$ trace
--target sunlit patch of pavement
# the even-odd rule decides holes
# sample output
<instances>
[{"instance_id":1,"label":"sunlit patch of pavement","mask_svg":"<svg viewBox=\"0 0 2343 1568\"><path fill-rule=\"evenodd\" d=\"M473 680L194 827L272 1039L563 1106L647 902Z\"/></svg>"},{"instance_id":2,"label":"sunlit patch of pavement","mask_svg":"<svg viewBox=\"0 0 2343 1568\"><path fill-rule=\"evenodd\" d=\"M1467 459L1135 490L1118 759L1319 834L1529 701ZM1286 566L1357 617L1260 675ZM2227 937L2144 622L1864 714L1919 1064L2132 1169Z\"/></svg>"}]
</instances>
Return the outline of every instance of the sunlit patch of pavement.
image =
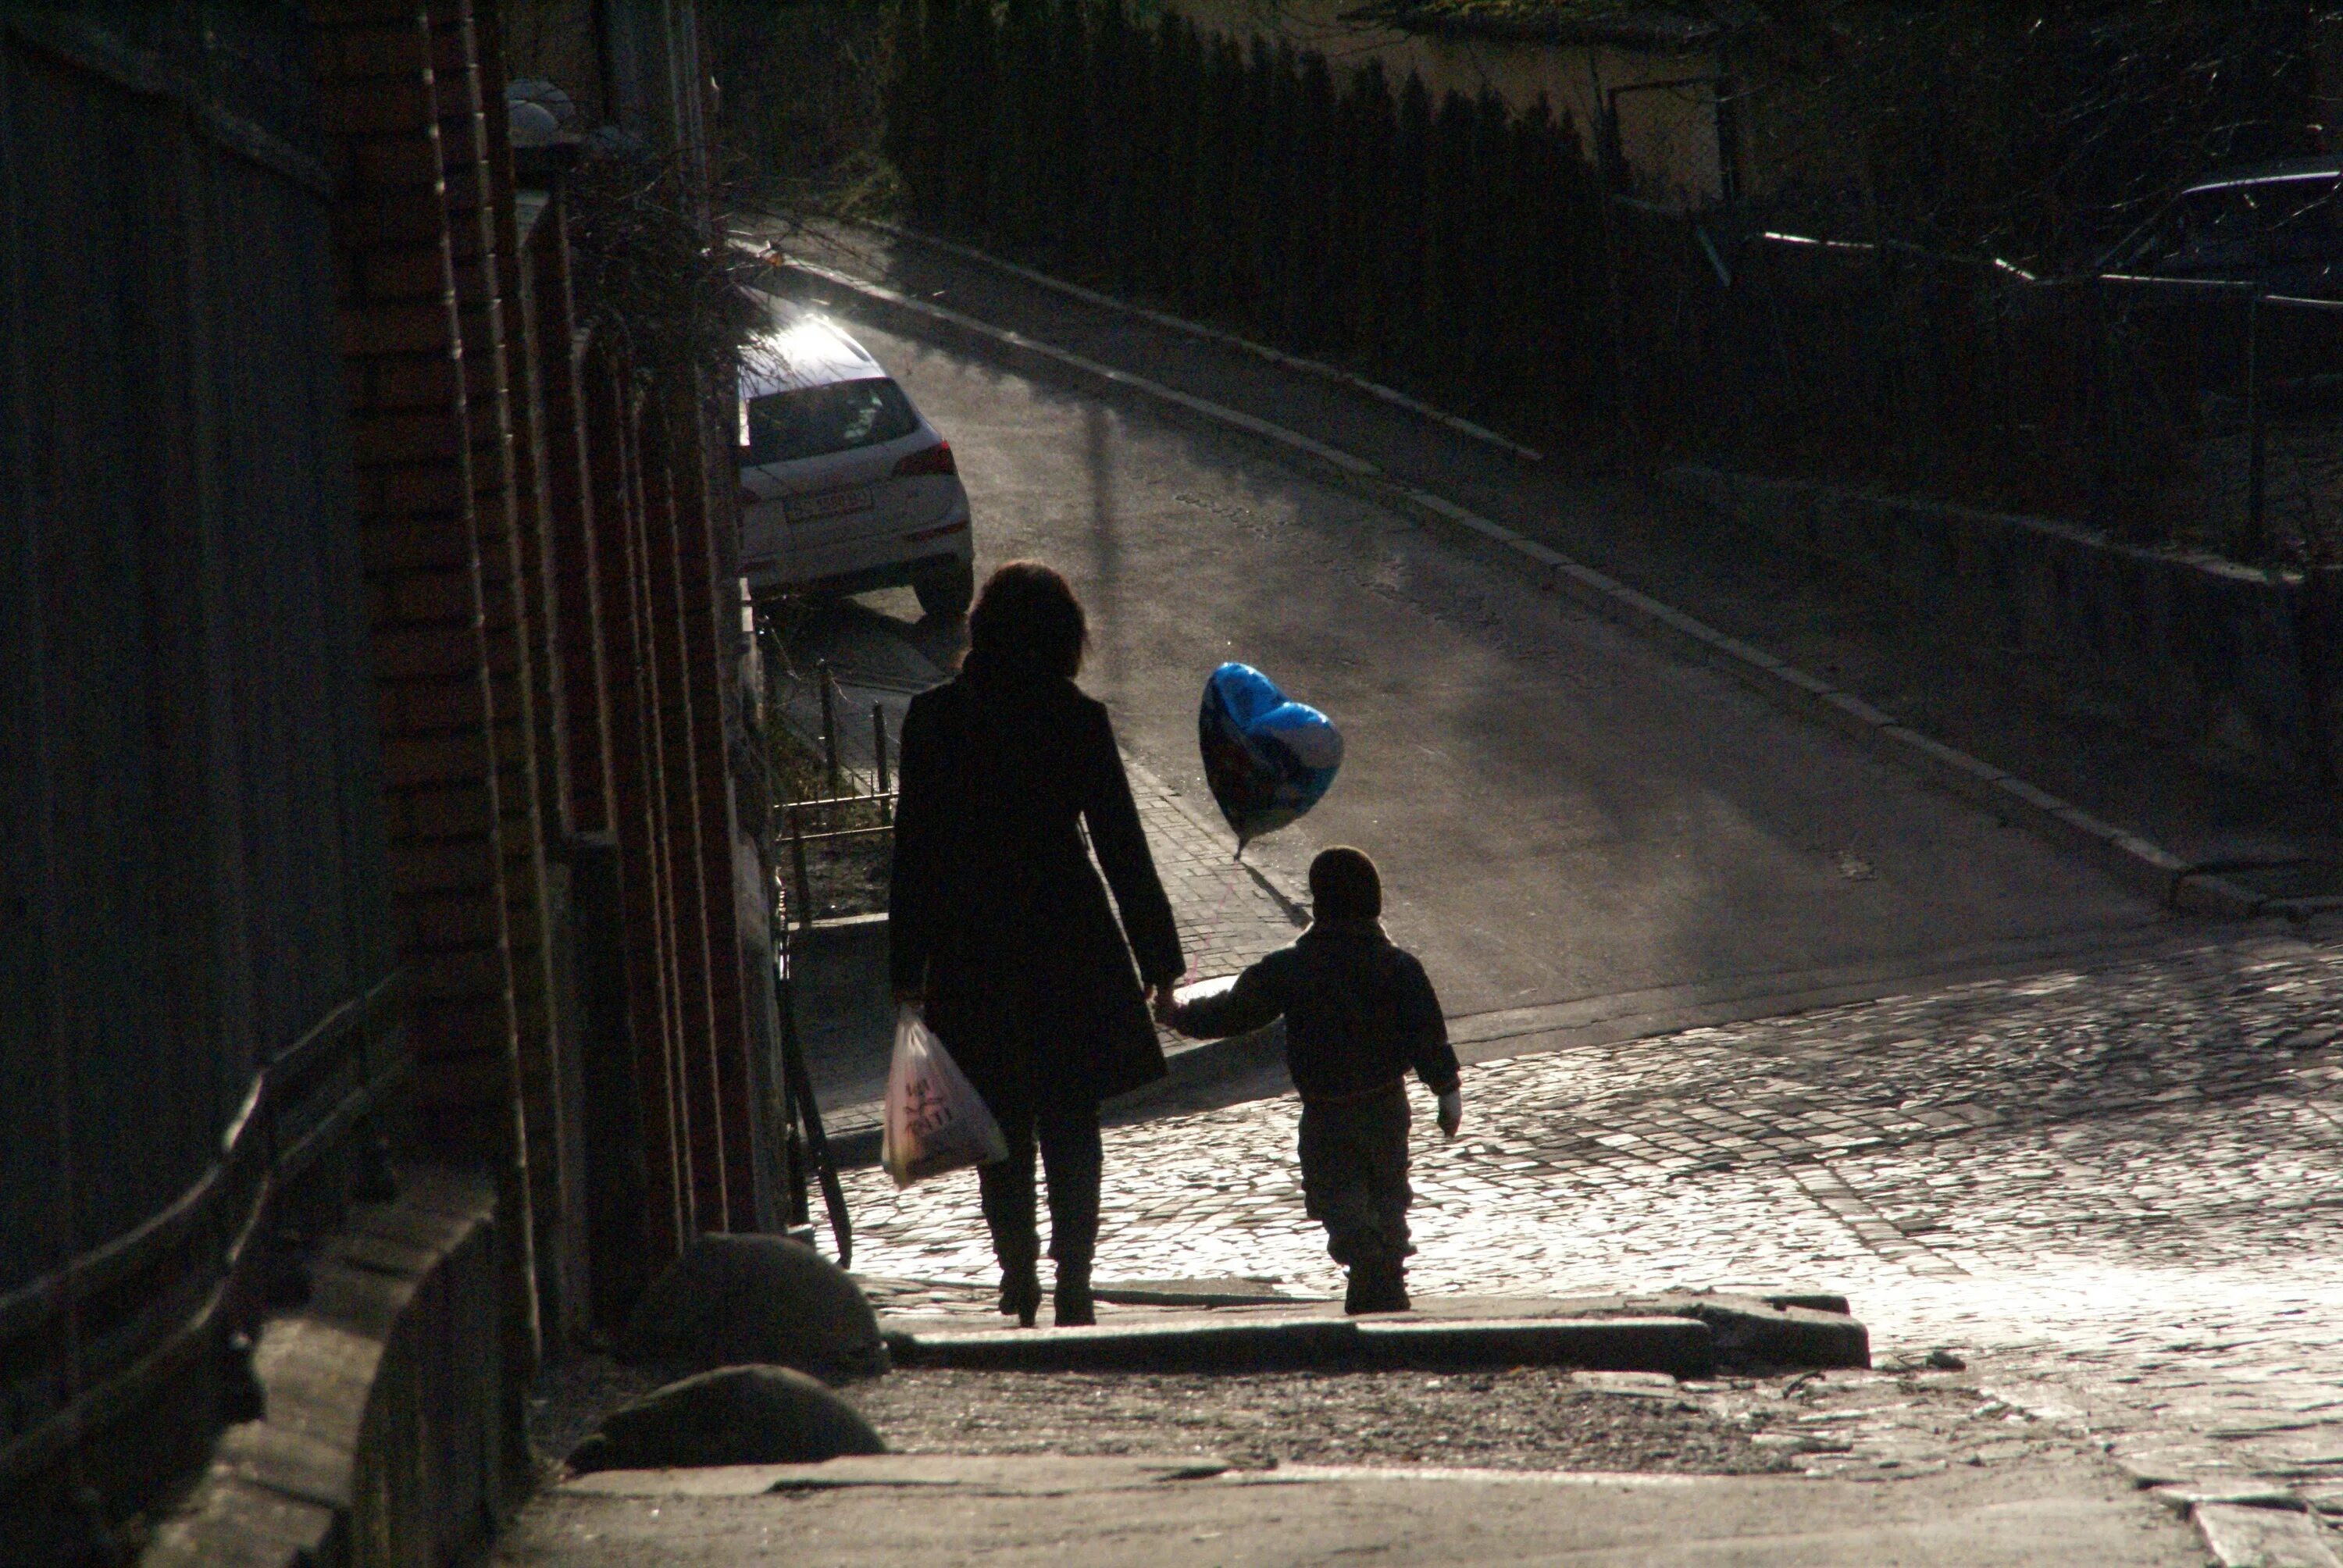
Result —
<instances>
[{"instance_id":1,"label":"sunlit patch of pavement","mask_svg":"<svg viewBox=\"0 0 2343 1568\"><path fill-rule=\"evenodd\" d=\"M2245 1471L2301 1483L2343 1479L2343 1146L2338 1135L2343 952L2266 934L2186 953L1610 1047L1534 1053L1469 1070L1465 1136L1442 1144L1419 1103L1413 1288L1420 1293L1528 1294L1750 1286L1841 1291L1871 1329L1880 1365L1916 1367L1931 1350L1951 1350L2008 1404L2087 1433L2143 1474L2182 1477ZM1101 1278L1262 1276L1300 1293L1332 1294L1342 1283L1302 1207L1292 1159L1298 1106L1288 1097L1111 1129ZM900 1192L870 1171L852 1177L858 1267L877 1275L983 1280L991 1266L967 1172Z\"/></svg>"}]
</instances>

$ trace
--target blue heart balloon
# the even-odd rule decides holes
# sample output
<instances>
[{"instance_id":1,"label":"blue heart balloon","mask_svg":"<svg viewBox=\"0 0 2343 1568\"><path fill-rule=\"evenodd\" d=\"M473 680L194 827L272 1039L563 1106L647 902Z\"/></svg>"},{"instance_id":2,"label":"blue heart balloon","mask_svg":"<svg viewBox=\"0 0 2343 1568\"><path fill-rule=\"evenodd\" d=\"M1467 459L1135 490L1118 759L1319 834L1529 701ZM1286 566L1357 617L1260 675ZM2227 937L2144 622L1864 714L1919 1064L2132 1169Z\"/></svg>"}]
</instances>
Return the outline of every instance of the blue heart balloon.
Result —
<instances>
[{"instance_id":1,"label":"blue heart balloon","mask_svg":"<svg viewBox=\"0 0 2343 1568\"><path fill-rule=\"evenodd\" d=\"M1290 699L1272 680L1250 666L1231 661L1216 669L1206 682L1200 714L1200 744L1206 779L1223 814L1237 835L1239 855L1252 839L1290 824L1314 806L1331 786L1340 767L1343 748L1341 733L1322 711Z\"/></svg>"}]
</instances>

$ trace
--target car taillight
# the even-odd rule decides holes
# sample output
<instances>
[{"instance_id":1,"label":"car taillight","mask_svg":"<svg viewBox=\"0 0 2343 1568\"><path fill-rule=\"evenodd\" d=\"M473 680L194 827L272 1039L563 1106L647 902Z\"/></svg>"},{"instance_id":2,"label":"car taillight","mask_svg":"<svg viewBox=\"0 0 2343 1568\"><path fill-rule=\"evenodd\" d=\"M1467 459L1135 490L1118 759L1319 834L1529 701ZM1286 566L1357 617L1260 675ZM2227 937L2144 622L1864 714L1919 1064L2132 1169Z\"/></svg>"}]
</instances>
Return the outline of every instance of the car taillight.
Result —
<instances>
[{"instance_id":1,"label":"car taillight","mask_svg":"<svg viewBox=\"0 0 2343 1568\"><path fill-rule=\"evenodd\" d=\"M894 477L957 476L956 461L948 441L939 441L936 445L908 455L899 460L892 471Z\"/></svg>"}]
</instances>

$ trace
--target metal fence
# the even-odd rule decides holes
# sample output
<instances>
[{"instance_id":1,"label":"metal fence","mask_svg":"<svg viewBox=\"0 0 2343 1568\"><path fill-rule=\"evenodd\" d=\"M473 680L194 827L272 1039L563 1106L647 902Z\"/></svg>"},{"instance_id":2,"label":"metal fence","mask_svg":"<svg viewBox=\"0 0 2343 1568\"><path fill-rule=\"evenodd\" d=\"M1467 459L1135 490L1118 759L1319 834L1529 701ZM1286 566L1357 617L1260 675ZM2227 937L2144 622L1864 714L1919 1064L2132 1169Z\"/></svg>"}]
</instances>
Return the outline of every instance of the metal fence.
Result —
<instances>
[{"instance_id":1,"label":"metal fence","mask_svg":"<svg viewBox=\"0 0 2343 1568\"><path fill-rule=\"evenodd\" d=\"M782 889L783 927L810 925L826 908L818 891L827 874L840 869L836 857L853 849L884 857L891 855L896 793L890 764L890 739L884 708L874 704L869 714L869 767L859 769L846 763L843 726L851 721L837 682L826 665L813 673L820 722L816 739L820 772L813 789L780 801L776 823L778 848L786 850L788 879Z\"/></svg>"},{"instance_id":2,"label":"metal fence","mask_svg":"<svg viewBox=\"0 0 2343 1568\"><path fill-rule=\"evenodd\" d=\"M2127 542L2197 548L2255 564L2312 565L2343 558L2343 484L2335 456L2343 433L2343 303L2273 297L2250 286L2117 276L2039 280L2001 263L1943 256L1906 245L1826 243L1735 219L1685 217L1621 202L1614 204L1614 311L1623 416L1651 450L1704 455L1768 472L1879 484L1981 506L2050 515L2097 527Z\"/></svg>"},{"instance_id":3,"label":"metal fence","mask_svg":"<svg viewBox=\"0 0 2343 1568\"><path fill-rule=\"evenodd\" d=\"M347 476L324 173L310 151L297 7L188 3L10 10L0 20L0 1561L44 1561L147 1501L158 1481L184 1468L239 1398L227 1338L266 1294L264 1252L371 1181L361 1124L404 1066L387 1000L390 952L371 702Z\"/></svg>"}]
</instances>

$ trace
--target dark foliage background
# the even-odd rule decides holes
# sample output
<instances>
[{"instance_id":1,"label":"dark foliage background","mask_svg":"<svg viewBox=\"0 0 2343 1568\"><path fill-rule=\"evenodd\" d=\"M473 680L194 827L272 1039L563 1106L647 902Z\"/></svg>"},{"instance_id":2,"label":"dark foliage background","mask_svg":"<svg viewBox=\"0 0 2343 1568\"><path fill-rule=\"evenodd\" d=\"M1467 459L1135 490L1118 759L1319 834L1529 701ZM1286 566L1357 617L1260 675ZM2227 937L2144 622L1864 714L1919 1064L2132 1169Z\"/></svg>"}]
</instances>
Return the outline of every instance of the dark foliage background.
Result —
<instances>
[{"instance_id":1,"label":"dark foliage background","mask_svg":"<svg viewBox=\"0 0 2343 1568\"><path fill-rule=\"evenodd\" d=\"M1848 142L1856 178L1798 195L1814 225L1845 238L1888 237L1957 253L1999 256L2036 271L2084 271L2188 183L2215 169L2318 153L2328 106L2320 102L2318 53L2336 8L2328 0L1964 0L1929 5L1804 4L1765 33L1813 105L1808 134Z\"/></svg>"},{"instance_id":2,"label":"dark foliage background","mask_svg":"<svg viewBox=\"0 0 2343 1568\"><path fill-rule=\"evenodd\" d=\"M719 86L718 140L725 159L724 180L739 199L793 214L875 214L890 209L899 197L893 171L880 152L888 77L894 40L896 8L891 0L701 0L699 8L708 55Z\"/></svg>"},{"instance_id":3,"label":"dark foliage background","mask_svg":"<svg viewBox=\"0 0 2343 1568\"><path fill-rule=\"evenodd\" d=\"M2143 544L2179 543L2261 562L2325 559L2343 548L2343 466L2321 456L2338 445L2343 317L2247 306L2247 291L2187 291L2096 278L2098 258L2206 170L2312 149L2318 140L2319 5L2267 0L1773 5L1739 45L1774 84L1776 150L1804 136L1828 145L1803 186L1693 215L1606 199L1576 127L1551 113L1390 80L1373 64L1340 75L1319 55L1202 34L1176 15L1141 23L1121 0L900 0L886 76L884 146L908 222L1402 385L1550 447L1604 444L1646 464L1689 457L2082 520ZM1509 27L1536 9L1506 1ZM1494 1L1443 0L1445 15Z\"/></svg>"},{"instance_id":4,"label":"dark foliage background","mask_svg":"<svg viewBox=\"0 0 2343 1568\"><path fill-rule=\"evenodd\" d=\"M1229 324L1298 352L1333 358L1432 390L1469 409L1542 398L1582 402L1592 385L1604 286L1595 187L1576 128L1542 105L1516 114L1493 95L1433 98L1414 78L1397 88L1372 64L1340 85L1322 56L1202 35L1176 15L1141 25L1118 4L1080 0L904 0L890 82L886 152L902 179L910 220Z\"/></svg>"}]
</instances>

